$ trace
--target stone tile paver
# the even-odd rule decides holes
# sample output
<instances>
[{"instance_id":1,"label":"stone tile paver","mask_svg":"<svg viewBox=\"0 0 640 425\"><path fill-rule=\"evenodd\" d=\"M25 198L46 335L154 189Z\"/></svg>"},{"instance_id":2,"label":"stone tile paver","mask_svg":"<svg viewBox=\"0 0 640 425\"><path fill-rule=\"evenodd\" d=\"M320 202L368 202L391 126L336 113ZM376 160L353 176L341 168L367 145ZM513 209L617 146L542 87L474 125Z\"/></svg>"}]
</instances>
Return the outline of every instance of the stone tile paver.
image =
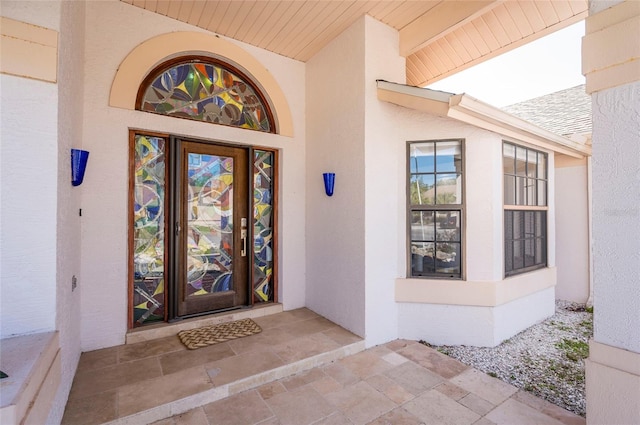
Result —
<instances>
[{"instance_id":1,"label":"stone tile paver","mask_svg":"<svg viewBox=\"0 0 640 425\"><path fill-rule=\"evenodd\" d=\"M397 339L384 344L384 346L393 351L398 351L409 346L414 345L422 345L417 342L417 341L401 339Z\"/></svg>"},{"instance_id":2,"label":"stone tile paver","mask_svg":"<svg viewBox=\"0 0 640 425\"><path fill-rule=\"evenodd\" d=\"M423 350L423 344L415 345L410 345L398 351L398 353L427 369L447 379L449 379L463 372L470 367L450 357L435 350Z\"/></svg>"},{"instance_id":3,"label":"stone tile paver","mask_svg":"<svg viewBox=\"0 0 640 425\"><path fill-rule=\"evenodd\" d=\"M257 390L263 399L267 400L277 394L279 394L288 391L281 381L274 381L276 382L271 382L263 385L257 388Z\"/></svg>"},{"instance_id":4,"label":"stone tile paver","mask_svg":"<svg viewBox=\"0 0 640 425\"><path fill-rule=\"evenodd\" d=\"M114 365L118 363L118 353L122 346L117 346L104 349L82 353L77 369L77 373L82 373L83 371L99 369L108 366Z\"/></svg>"},{"instance_id":5,"label":"stone tile paver","mask_svg":"<svg viewBox=\"0 0 640 425\"><path fill-rule=\"evenodd\" d=\"M339 344L344 345L354 343L360 340L360 338L352 333L340 327L335 327L328 330L323 331L322 333L331 339Z\"/></svg>"},{"instance_id":6,"label":"stone tile paver","mask_svg":"<svg viewBox=\"0 0 640 425\"><path fill-rule=\"evenodd\" d=\"M313 425L349 425L353 423L341 412L335 412L328 417L324 419L314 423Z\"/></svg>"},{"instance_id":7,"label":"stone tile paver","mask_svg":"<svg viewBox=\"0 0 640 425\"><path fill-rule=\"evenodd\" d=\"M113 420L117 418L117 394L115 389L101 393L92 395L85 397L72 400L67 404L62 421L62 425L84 425L99 424Z\"/></svg>"},{"instance_id":8,"label":"stone tile paver","mask_svg":"<svg viewBox=\"0 0 640 425\"><path fill-rule=\"evenodd\" d=\"M254 351L226 358L207 364L207 370L215 386L219 386L266 371L278 366L282 366L284 363L277 355L270 351Z\"/></svg>"},{"instance_id":9,"label":"stone tile paver","mask_svg":"<svg viewBox=\"0 0 640 425\"><path fill-rule=\"evenodd\" d=\"M80 398L110 390L126 385L137 382L158 377L162 375L160 364L157 357L138 360L108 366L97 369L87 369L76 374L69 397L72 399Z\"/></svg>"},{"instance_id":10,"label":"stone tile paver","mask_svg":"<svg viewBox=\"0 0 640 425\"><path fill-rule=\"evenodd\" d=\"M469 394L457 401L461 404L475 412L481 415L485 415L489 412L495 408L495 405L487 401L472 393Z\"/></svg>"},{"instance_id":11,"label":"stone tile paver","mask_svg":"<svg viewBox=\"0 0 640 425\"><path fill-rule=\"evenodd\" d=\"M457 366L440 358L441 354L428 347L414 342L398 340L258 387L241 394L251 394L251 402L236 403L234 396L204 407L210 425L221 423L232 423L252 425L347 425L359 424L380 425L412 425L441 424L464 425L585 425L584 419L483 373L465 366ZM230 411L226 414L227 422L220 422L220 418L212 420L212 406L223 407L224 400L231 400ZM249 410L256 407L260 409L267 405L269 411L252 418L246 416ZM401 353L409 348L413 360ZM177 425L176 421L156 425Z\"/></svg>"},{"instance_id":12,"label":"stone tile paver","mask_svg":"<svg viewBox=\"0 0 640 425\"><path fill-rule=\"evenodd\" d=\"M586 419L549 402L543 399L537 397L530 393L520 390L512 397L515 400L525 404L542 413L558 420L566 425L586 425Z\"/></svg>"},{"instance_id":13,"label":"stone tile paver","mask_svg":"<svg viewBox=\"0 0 640 425\"><path fill-rule=\"evenodd\" d=\"M311 385L321 394L326 394L337 391L344 387L340 383L330 376L326 376L320 380L314 381Z\"/></svg>"},{"instance_id":14,"label":"stone tile paver","mask_svg":"<svg viewBox=\"0 0 640 425\"><path fill-rule=\"evenodd\" d=\"M196 365L208 363L234 356L235 353L227 343L222 343L194 350L188 350L176 351L161 355L159 358L163 374L165 375L177 372L181 370L187 369Z\"/></svg>"},{"instance_id":15,"label":"stone tile paver","mask_svg":"<svg viewBox=\"0 0 640 425\"><path fill-rule=\"evenodd\" d=\"M397 407L397 405L364 381L361 381L354 385L345 388L339 391L325 395L325 397L330 403L339 408L352 423L357 424L365 424L375 419L385 413Z\"/></svg>"},{"instance_id":16,"label":"stone tile paver","mask_svg":"<svg viewBox=\"0 0 640 425\"><path fill-rule=\"evenodd\" d=\"M287 392L275 395L266 401L270 408L283 425L304 425L313 423L329 416L337 410L311 386L307 385Z\"/></svg>"},{"instance_id":17,"label":"stone tile paver","mask_svg":"<svg viewBox=\"0 0 640 425\"><path fill-rule=\"evenodd\" d=\"M258 423L257 425L282 425L278 418L274 417L267 419Z\"/></svg>"},{"instance_id":18,"label":"stone tile paver","mask_svg":"<svg viewBox=\"0 0 640 425\"><path fill-rule=\"evenodd\" d=\"M287 390L291 390L304 385L320 380L327 376L319 369L315 368L310 370L302 372L287 378L282 379L281 381L284 386Z\"/></svg>"},{"instance_id":19,"label":"stone tile paver","mask_svg":"<svg viewBox=\"0 0 640 425\"><path fill-rule=\"evenodd\" d=\"M332 363L322 368L325 373L336 381L340 384L344 386L354 384L360 380L355 374L341 363Z\"/></svg>"},{"instance_id":20,"label":"stone tile paver","mask_svg":"<svg viewBox=\"0 0 640 425\"><path fill-rule=\"evenodd\" d=\"M369 425L424 425L424 422L415 416L411 414L402 408L397 408L381 416L372 422L369 423Z\"/></svg>"},{"instance_id":21,"label":"stone tile paver","mask_svg":"<svg viewBox=\"0 0 640 425\"><path fill-rule=\"evenodd\" d=\"M375 354L368 351L363 351L363 352L350 356L339 361L344 366L360 379L364 379L375 374L381 373L394 367L394 365L384 360Z\"/></svg>"},{"instance_id":22,"label":"stone tile paver","mask_svg":"<svg viewBox=\"0 0 640 425\"><path fill-rule=\"evenodd\" d=\"M202 406L210 425L224 425L253 424L264 420L274 416L272 412L256 390L251 390Z\"/></svg>"},{"instance_id":23,"label":"stone tile paver","mask_svg":"<svg viewBox=\"0 0 640 425\"><path fill-rule=\"evenodd\" d=\"M174 425L210 425L207 417L202 406L199 408L193 409L182 414L173 417L174 421Z\"/></svg>"},{"instance_id":24,"label":"stone tile paver","mask_svg":"<svg viewBox=\"0 0 640 425\"><path fill-rule=\"evenodd\" d=\"M508 399L489 413L486 418L498 425L510 425L514 424L523 425L562 425L562 422L548 416L528 406L513 399Z\"/></svg>"},{"instance_id":25,"label":"stone tile paver","mask_svg":"<svg viewBox=\"0 0 640 425\"><path fill-rule=\"evenodd\" d=\"M382 356L382 359L391 364L395 366L397 366L406 362L410 360L405 357L401 355L394 352L390 353Z\"/></svg>"},{"instance_id":26,"label":"stone tile paver","mask_svg":"<svg viewBox=\"0 0 640 425\"><path fill-rule=\"evenodd\" d=\"M473 393L490 402L496 405L503 402L517 392L517 388L502 381L486 374L475 369L469 369L449 380L454 384Z\"/></svg>"},{"instance_id":27,"label":"stone tile paver","mask_svg":"<svg viewBox=\"0 0 640 425\"><path fill-rule=\"evenodd\" d=\"M172 352L184 352L188 351L177 336L172 336L143 342L136 344L132 344L121 346L118 353L118 360L120 363L128 361L137 360Z\"/></svg>"},{"instance_id":28,"label":"stone tile paver","mask_svg":"<svg viewBox=\"0 0 640 425\"><path fill-rule=\"evenodd\" d=\"M397 404L400 405L414 398L415 396L396 383L396 382L384 375L375 375L369 378L368 378L366 382L376 389L384 394L388 398Z\"/></svg>"},{"instance_id":29,"label":"stone tile paver","mask_svg":"<svg viewBox=\"0 0 640 425\"><path fill-rule=\"evenodd\" d=\"M455 400L459 400L468 394L469 394L469 391L459 387L448 381L446 381L434 387L434 389Z\"/></svg>"},{"instance_id":30,"label":"stone tile paver","mask_svg":"<svg viewBox=\"0 0 640 425\"><path fill-rule=\"evenodd\" d=\"M255 319L263 329L263 333L195 351L185 350L173 337L105 349L83 354L63 419L63 425L88 425L123 419L145 409L154 409L167 402L184 403L185 398L205 390L210 391L228 383L233 386L240 378L253 383L243 392L205 405L157 422L153 425L212 425L216 424L269 425L351 425L355 424L394 425L440 424L483 425L517 424L522 425L585 425L585 419L465 365L415 341L396 340L335 361L309 368L312 364L297 361L359 341L357 337L306 308ZM297 373L269 383L284 366Z\"/></svg>"},{"instance_id":31,"label":"stone tile paver","mask_svg":"<svg viewBox=\"0 0 640 425\"><path fill-rule=\"evenodd\" d=\"M470 425L477 421L481 416L439 392L434 390L431 390L410 401L403 406L406 410L426 423L435 424L464 425Z\"/></svg>"},{"instance_id":32,"label":"stone tile paver","mask_svg":"<svg viewBox=\"0 0 640 425\"><path fill-rule=\"evenodd\" d=\"M443 378L412 362L406 362L384 373L385 375L393 380L410 393L417 395L433 387L443 381Z\"/></svg>"},{"instance_id":33,"label":"stone tile paver","mask_svg":"<svg viewBox=\"0 0 640 425\"><path fill-rule=\"evenodd\" d=\"M474 425L496 425L495 423L489 420L485 417L483 417L473 424Z\"/></svg>"},{"instance_id":34,"label":"stone tile paver","mask_svg":"<svg viewBox=\"0 0 640 425\"><path fill-rule=\"evenodd\" d=\"M194 367L176 373L138 382L118 388L118 413L121 417L133 414L137 412L159 406L163 404L196 394L213 388L211 381L203 367Z\"/></svg>"},{"instance_id":35,"label":"stone tile paver","mask_svg":"<svg viewBox=\"0 0 640 425\"><path fill-rule=\"evenodd\" d=\"M340 345L323 333L320 332L299 337L286 343L276 345L272 347L273 352L279 356L285 362L293 362L319 354L325 352L339 348Z\"/></svg>"}]
</instances>

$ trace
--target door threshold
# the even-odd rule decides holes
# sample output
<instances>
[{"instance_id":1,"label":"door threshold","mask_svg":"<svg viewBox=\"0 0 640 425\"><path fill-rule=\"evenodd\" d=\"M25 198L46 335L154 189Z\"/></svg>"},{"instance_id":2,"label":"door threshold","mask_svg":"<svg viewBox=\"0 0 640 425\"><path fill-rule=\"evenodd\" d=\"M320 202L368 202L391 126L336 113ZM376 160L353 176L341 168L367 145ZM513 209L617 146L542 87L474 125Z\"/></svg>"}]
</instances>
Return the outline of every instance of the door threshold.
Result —
<instances>
[{"instance_id":1,"label":"door threshold","mask_svg":"<svg viewBox=\"0 0 640 425\"><path fill-rule=\"evenodd\" d=\"M158 339L175 335L182 330L186 330L249 318L261 317L279 313L283 311L282 303L269 303L267 304L254 305L253 308L237 309L208 315L189 318L177 321L171 323L163 322L131 329L127 333L125 339L125 344L130 344Z\"/></svg>"}]
</instances>

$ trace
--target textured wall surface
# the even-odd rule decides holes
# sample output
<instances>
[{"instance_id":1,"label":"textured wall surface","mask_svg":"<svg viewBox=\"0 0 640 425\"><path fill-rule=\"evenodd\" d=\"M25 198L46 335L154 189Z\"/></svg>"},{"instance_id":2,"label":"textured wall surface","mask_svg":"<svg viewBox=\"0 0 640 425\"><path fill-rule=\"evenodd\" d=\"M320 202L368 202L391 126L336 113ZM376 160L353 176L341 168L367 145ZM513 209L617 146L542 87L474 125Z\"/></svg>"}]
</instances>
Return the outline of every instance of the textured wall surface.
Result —
<instances>
[{"instance_id":1,"label":"textured wall surface","mask_svg":"<svg viewBox=\"0 0 640 425\"><path fill-rule=\"evenodd\" d=\"M55 330L56 313L56 250L57 166L57 86L54 84L10 76L0 75L2 89L1 118L1 208L0 270L1 292L1 337L30 333Z\"/></svg>"},{"instance_id":2,"label":"textured wall surface","mask_svg":"<svg viewBox=\"0 0 640 425\"><path fill-rule=\"evenodd\" d=\"M558 275L558 282L556 288L556 297L560 299L583 303L587 301L589 294L589 225L587 179L587 168L586 164L581 166L556 168L556 228L557 236L556 251Z\"/></svg>"},{"instance_id":3,"label":"textured wall surface","mask_svg":"<svg viewBox=\"0 0 640 425\"><path fill-rule=\"evenodd\" d=\"M286 309L304 306L305 297L304 212L305 185L304 162L304 64L246 45L241 46L266 66L279 83L289 102L293 116L295 137L293 138L121 109L107 106L112 81L119 64L134 47L153 36L173 31L203 31L196 28L118 1L87 3L85 73L83 147L91 151L90 167L82 187L82 349L86 351L123 343L127 326L127 278L128 128L136 128L246 145L251 144L280 149L280 219L279 264L280 300ZM193 53L185 45L185 53Z\"/></svg>"},{"instance_id":4,"label":"textured wall surface","mask_svg":"<svg viewBox=\"0 0 640 425\"><path fill-rule=\"evenodd\" d=\"M463 345L492 347L554 314L554 306L555 296L554 288L549 288L496 307L488 307L430 304L410 303L399 303L399 337L416 340L423 340L435 345Z\"/></svg>"},{"instance_id":5,"label":"textured wall surface","mask_svg":"<svg viewBox=\"0 0 640 425\"><path fill-rule=\"evenodd\" d=\"M82 220L79 214L82 186L76 187L71 186L70 157L70 148L82 148L83 142L82 138L83 118L82 102L78 101L83 95L84 43L84 24L85 2L61 2L61 30L59 42L58 115L58 173L57 242L56 327L59 331L61 354L61 382L49 418L49 423L56 423L61 420L80 355L80 292L82 288L80 239ZM75 275L77 282L76 290L72 290L72 280ZM93 158L87 163L90 171Z\"/></svg>"},{"instance_id":6,"label":"textured wall surface","mask_svg":"<svg viewBox=\"0 0 640 425\"><path fill-rule=\"evenodd\" d=\"M398 223L405 224L406 216L402 207L404 198L404 179L396 179L405 169L406 161L397 154L397 148L406 144L396 141L397 124L393 119L397 110L393 105L377 100L376 78L404 83L406 69L405 60L398 53L398 32L366 15L365 20L365 78L363 82L365 89L365 177L364 181L365 199L365 262L366 338L368 347L397 338L397 305L394 299L394 280L399 276L397 266L405 251L398 248L400 236Z\"/></svg>"},{"instance_id":7,"label":"textured wall surface","mask_svg":"<svg viewBox=\"0 0 640 425\"><path fill-rule=\"evenodd\" d=\"M640 327L640 133L640 81L593 94L593 217L594 321L594 339L599 342L640 353L640 339L637 334Z\"/></svg>"},{"instance_id":8,"label":"textured wall surface","mask_svg":"<svg viewBox=\"0 0 640 425\"><path fill-rule=\"evenodd\" d=\"M1 314L0 337L55 330L56 314L56 249L57 139L58 89L56 84L0 74L1 95L0 134L0 197L0 308ZM55 30L60 28L60 2L29 2L3 1L2 6L2 16Z\"/></svg>"},{"instance_id":9,"label":"textured wall surface","mask_svg":"<svg viewBox=\"0 0 640 425\"><path fill-rule=\"evenodd\" d=\"M589 0L590 15L587 21L587 34L595 42L583 42L583 69L594 71L587 74L587 88L592 87L593 129L592 186L593 269L594 337L590 344L590 357L585 361L586 378L587 417L590 424L640 423L640 275L640 85L639 76L633 65L638 63L638 44L640 29L634 24L640 13L637 2ZM595 57L600 69L594 70Z\"/></svg>"},{"instance_id":10,"label":"textured wall surface","mask_svg":"<svg viewBox=\"0 0 640 425\"><path fill-rule=\"evenodd\" d=\"M363 189L365 184L364 141L365 110L364 85L365 26L364 19L360 19L306 63L307 125L306 179L307 183L306 220L307 224L306 306L357 334L365 337L365 194ZM323 172L336 172L334 196L327 197L324 190L322 176Z\"/></svg>"}]
</instances>

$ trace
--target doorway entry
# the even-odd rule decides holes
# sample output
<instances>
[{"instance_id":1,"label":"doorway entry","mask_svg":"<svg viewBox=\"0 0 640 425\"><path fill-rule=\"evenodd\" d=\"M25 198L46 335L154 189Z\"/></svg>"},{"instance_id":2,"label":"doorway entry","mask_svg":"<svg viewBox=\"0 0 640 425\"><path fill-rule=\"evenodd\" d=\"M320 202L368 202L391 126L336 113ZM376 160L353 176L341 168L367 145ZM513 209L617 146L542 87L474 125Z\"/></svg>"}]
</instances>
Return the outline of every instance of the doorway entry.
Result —
<instances>
[{"instance_id":1,"label":"doorway entry","mask_svg":"<svg viewBox=\"0 0 640 425\"><path fill-rule=\"evenodd\" d=\"M165 135L141 134L132 132L131 226L130 245L131 290L130 295L131 326L135 326L160 320L171 321L194 316L249 306L257 302L274 302L275 278L273 252L274 210L273 205L275 152L249 147L241 147Z\"/></svg>"},{"instance_id":2,"label":"doorway entry","mask_svg":"<svg viewBox=\"0 0 640 425\"><path fill-rule=\"evenodd\" d=\"M177 275L174 281L178 316L185 316L241 306L248 304L248 264L247 260L248 228L248 149L213 145L176 139L174 145L178 147L178 182L175 200L176 220L173 231L176 237Z\"/></svg>"}]
</instances>

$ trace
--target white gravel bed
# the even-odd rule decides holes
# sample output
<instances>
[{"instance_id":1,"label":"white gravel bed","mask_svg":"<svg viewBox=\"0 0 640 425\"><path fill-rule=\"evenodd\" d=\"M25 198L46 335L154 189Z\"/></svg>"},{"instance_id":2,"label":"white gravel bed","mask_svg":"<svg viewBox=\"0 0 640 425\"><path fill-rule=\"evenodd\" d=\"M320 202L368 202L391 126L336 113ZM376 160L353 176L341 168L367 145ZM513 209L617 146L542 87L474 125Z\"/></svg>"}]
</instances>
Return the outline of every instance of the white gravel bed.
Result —
<instances>
[{"instance_id":1,"label":"white gravel bed","mask_svg":"<svg viewBox=\"0 0 640 425\"><path fill-rule=\"evenodd\" d=\"M586 415L584 361L588 354L588 341L593 332L593 314L585 311L585 305L557 300L555 315L531 327L494 348L487 348L460 346L432 346L437 350L515 386L530 392L559 406L582 416Z\"/></svg>"}]
</instances>

